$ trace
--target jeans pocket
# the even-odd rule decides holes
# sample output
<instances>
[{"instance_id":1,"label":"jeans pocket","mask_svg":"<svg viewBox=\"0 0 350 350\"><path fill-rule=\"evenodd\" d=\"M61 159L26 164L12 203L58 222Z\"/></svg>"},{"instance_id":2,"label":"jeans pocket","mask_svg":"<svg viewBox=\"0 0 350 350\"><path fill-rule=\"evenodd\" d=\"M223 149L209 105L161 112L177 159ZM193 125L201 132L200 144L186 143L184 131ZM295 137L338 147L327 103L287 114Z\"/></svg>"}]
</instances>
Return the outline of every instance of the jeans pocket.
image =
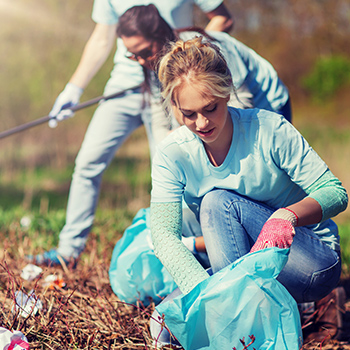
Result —
<instances>
[{"instance_id":1,"label":"jeans pocket","mask_svg":"<svg viewBox=\"0 0 350 350\"><path fill-rule=\"evenodd\" d=\"M309 285L304 294L303 298L304 302L311 301L316 301L321 299L330 293L337 285L339 281L341 272L341 262L339 257L336 262L331 266L325 269L316 272L312 274Z\"/></svg>"}]
</instances>

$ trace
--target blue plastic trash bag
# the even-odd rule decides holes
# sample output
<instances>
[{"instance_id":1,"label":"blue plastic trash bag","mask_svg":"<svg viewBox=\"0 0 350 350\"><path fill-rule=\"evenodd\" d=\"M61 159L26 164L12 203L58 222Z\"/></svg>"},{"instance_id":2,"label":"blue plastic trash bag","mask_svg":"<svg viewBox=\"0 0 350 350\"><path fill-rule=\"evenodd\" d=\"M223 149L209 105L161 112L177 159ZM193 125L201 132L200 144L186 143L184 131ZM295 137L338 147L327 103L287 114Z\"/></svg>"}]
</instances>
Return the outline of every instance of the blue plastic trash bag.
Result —
<instances>
[{"instance_id":1,"label":"blue plastic trash bag","mask_svg":"<svg viewBox=\"0 0 350 350\"><path fill-rule=\"evenodd\" d=\"M165 316L165 323L177 339L186 350L199 349L222 350L243 349L240 339L245 339L246 346L251 341L250 336L254 336L255 340L248 349L265 350L299 350L302 346L302 334L298 309L295 301L286 289L276 279L288 259L289 249L269 248L245 256L218 272L199 284L187 295L181 295L168 302L162 303L155 308L160 314Z\"/></svg>"},{"instance_id":2,"label":"blue plastic trash bag","mask_svg":"<svg viewBox=\"0 0 350 350\"><path fill-rule=\"evenodd\" d=\"M123 301L134 304L139 300L148 306L151 297L156 304L175 289L176 285L171 276L159 260L154 253L151 241L149 223L149 208L139 210L132 222L131 226L126 229L122 237L117 243L113 251L109 272L110 283L114 293Z\"/></svg>"}]
</instances>

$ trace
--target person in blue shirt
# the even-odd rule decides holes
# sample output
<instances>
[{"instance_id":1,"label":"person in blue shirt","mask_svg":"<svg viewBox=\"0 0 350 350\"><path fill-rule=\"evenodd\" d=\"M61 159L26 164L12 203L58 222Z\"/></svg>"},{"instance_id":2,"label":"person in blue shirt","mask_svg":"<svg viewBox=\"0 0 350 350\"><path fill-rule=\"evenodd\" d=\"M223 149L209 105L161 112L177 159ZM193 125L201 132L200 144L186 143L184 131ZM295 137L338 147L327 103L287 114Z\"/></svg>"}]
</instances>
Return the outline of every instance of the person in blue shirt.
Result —
<instances>
[{"instance_id":1,"label":"person in blue shirt","mask_svg":"<svg viewBox=\"0 0 350 350\"><path fill-rule=\"evenodd\" d=\"M185 40L198 36L202 36L207 40L219 46L230 68L236 89L231 95L229 105L242 108L251 108L256 107L276 112L283 115L291 123L292 117L288 88L283 84L272 64L262 57L253 50L226 33L210 31L192 27L174 30L160 14L155 6L151 5L136 6L126 11L121 17L117 29L118 36L122 39L127 50L126 57L139 62L145 69L152 94L152 125L153 135L157 141L162 140L167 133L176 123L170 123L167 115L161 107L161 98L159 94L159 86L156 79L149 71L156 70L157 59L161 54L163 47L168 41L172 41L178 38Z\"/></svg>"},{"instance_id":2,"label":"person in blue shirt","mask_svg":"<svg viewBox=\"0 0 350 350\"><path fill-rule=\"evenodd\" d=\"M154 139L152 135L150 107L146 104L141 86L144 80L143 70L140 64L129 59L125 55L127 51L121 39L118 37L113 70L104 90L105 95L128 89L122 96L101 103L96 110L86 133L75 163L75 167L70 188L66 216L66 223L60 233L58 248L27 258L38 264L53 265L60 264L60 258L66 262L75 261L84 249L88 235L92 227L103 173L126 138L137 128L144 124L147 134L152 157L154 146ZM84 90L94 76L105 62L115 43L116 37L116 29L120 16L128 9L133 6L148 3L150 1L130 0L123 1L109 0L95 0L93 6L92 19L96 22L96 26L86 44L78 66L64 89L57 98L50 115L58 120L62 120L73 115L72 111L61 109L77 104ZM178 28L193 25L193 5L197 6L205 13L209 20L207 29L217 31L228 31L233 26L233 21L222 0L153 0L152 3L157 6L160 12L173 28Z\"/></svg>"},{"instance_id":3,"label":"person in blue shirt","mask_svg":"<svg viewBox=\"0 0 350 350\"><path fill-rule=\"evenodd\" d=\"M346 190L324 162L295 128L280 115L263 109L243 109L227 106L234 88L233 75L219 47L199 37L186 41L180 40L172 44L159 63L158 74L165 106L172 110L181 127L175 130L158 145L152 164L151 221L151 232L155 253L172 276L182 293L187 294L198 284L209 277L208 273L197 261L181 241L182 202L183 198L199 220L213 274L248 253L269 247L290 248L287 263L277 278L298 303L320 300L329 294L338 284L341 271L339 236L337 225L330 219L346 209L348 202Z\"/></svg>"},{"instance_id":4,"label":"person in blue shirt","mask_svg":"<svg viewBox=\"0 0 350 350\"><path fill-rule=\"evenodd\" d=\"M278 76L277 72L269 62L254 51L228 34L219 32L205 31L199 28L182 28L176 31L164 20L155 6L151 4L132 7L121 16L117 29L118 36L122 39L127 51L126 56L131 59L137 61L144 67L148 69L148 75L150 70L156 70L157 61L165 44L178 38L185 40L197 36L201 36L206 40L219 46L230 68L236 89L231 93L229 105L244 108L257 107L277 112L285 116L287 120L291 121L291 113L289 93L286 87ZM163 110L158 81L156 77L151 75L147 81L152 92L152 128L154 137L159 143L173 128L180 126L174 119L169 118L169 114ZM193 236L184 240L195 251L205 252L205 246L202 238ZM192 229L196 227L195 219L185 221L191 223ZM191 215L187 213L186 217L190 219ZM201 232L198 227L196 232Z\"/></svg>"}]
</instances>

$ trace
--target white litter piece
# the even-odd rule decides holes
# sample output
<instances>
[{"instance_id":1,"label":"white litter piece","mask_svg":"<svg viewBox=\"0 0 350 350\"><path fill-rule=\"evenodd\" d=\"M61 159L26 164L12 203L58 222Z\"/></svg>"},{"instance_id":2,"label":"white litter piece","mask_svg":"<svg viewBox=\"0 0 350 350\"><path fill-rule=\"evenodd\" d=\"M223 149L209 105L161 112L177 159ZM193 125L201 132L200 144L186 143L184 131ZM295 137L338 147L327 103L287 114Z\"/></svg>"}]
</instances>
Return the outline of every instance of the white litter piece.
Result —
<instances>
[{"instance_id":1,"label":"white litter piece","mask_svg":"<svg viewBox=\"0 0 350 350\"><path fill-rule=\"evenodd\" d=\"M38 311L42 309L43 305L40 299L36 296L34 292L32 291L28 294L26 294L21 291L16 291L15 294L15 303L14 312L18 312L19 310L19 315L23 317L27 317L30 315L35 315Z\"/></svg>"},{"instance_id":2,"label":"white litter piece","mask_svg":"<svg viewBox=\"0 0 350 350\"><path fill-rule=\"evenodd\" d=\"M28 340L22 332L18 331L11 332L11 331L5 328L1 327L0 328L0 349L13 350L28 350L29 348Z\"/></svg>"},{"instance_id":3,"label":"white litter piece","mask_svg":"<svg viewBox=\"0 0 350 350\"><path fill-rule=\"evenodd\" d=\"M43 269L40 267L33 264L27 264L22 270L21 277L25 280L26 280L30 281L35 279L42 273Z\"/></svg>"},{"instance_id":4,"label":"white litter piece","mask_svg":"<svg viewBox=\"0 0 350 350\"><path fill-rule=\"evenodd\" d=\"M63 280L63 279L58 277L57 275L51 274L47 276L46 276L44 280L43 285L45 287L51 287L56 286L60 288L62 288L66 286L66 284Z\"/></svg>"},{"instance_id":5,"label":"white litter piece","mask_svg":"<svg viewBox=\"0 0 350 350\"><path fill-rule=\"evenodd\" d=\"M30 216L23 216L20 221L20 224L22 228L27 229L31 226L31 224L32 220Z\"/></svg>"}]
</instances>

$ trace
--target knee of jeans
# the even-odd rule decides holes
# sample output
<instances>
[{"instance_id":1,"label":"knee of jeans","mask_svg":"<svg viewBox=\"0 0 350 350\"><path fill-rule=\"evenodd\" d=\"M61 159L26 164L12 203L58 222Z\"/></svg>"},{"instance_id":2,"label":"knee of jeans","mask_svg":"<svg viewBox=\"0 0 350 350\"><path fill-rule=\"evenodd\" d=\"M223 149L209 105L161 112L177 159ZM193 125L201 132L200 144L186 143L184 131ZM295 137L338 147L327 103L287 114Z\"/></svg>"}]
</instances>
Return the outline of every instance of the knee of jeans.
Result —
<instances>
[{"instance_id":1,"label":"knee of jeans","mask_svg":"<svg viewBox=\"0 0 350 350\"><path fill-rule=\"evenodd\" d=\"M216 211L217 213L222 212L232 205L234 203L238 203L241 201L246 199L238 194L234 193L233 191L229 191L224 189L216 189L207 193L203 198L201 204L200 215L210 212Z\"/></svg>"},{"instance_id":2,"label":"knee of jeans","mask_svg":"<svg viewBox=\"0 0 350 350\"><path fill-rule=\"evenodd\" d=\"M108 167L109 161L105 159L99 159L96 157L86 157L81 155L76 158L73 176L74 177L85 179L92 179L100 177L106 169Z\"/></svg>"},{"instance_id":3,"label":"knee of jeans","mask_svg":"<svg viewBox=\"0 0 350 350\"><path fill-rule=\"evenodd\" d=\"M103 173L106 168L105 166L97 165L93 166L76 166L74 169L73 178L76 180L85 181L83 180L96 181L100 182L100 178L101 178Z\"/></svg>"},{"instance_id":4,"label":"knee of jeans","mask_svg":"<svg viewBox=\"0 0 350 350\"><path fill-rule=\"evenodd\" d=\"M201 214L206 212L211 211L214 209L217 210L221 210L223 206L224 202L224 198L223 197L225 194L226 190L216 189L207 193L203 198L201 204L201 208L200 210Z\"/></svg>"}]
</instances>

